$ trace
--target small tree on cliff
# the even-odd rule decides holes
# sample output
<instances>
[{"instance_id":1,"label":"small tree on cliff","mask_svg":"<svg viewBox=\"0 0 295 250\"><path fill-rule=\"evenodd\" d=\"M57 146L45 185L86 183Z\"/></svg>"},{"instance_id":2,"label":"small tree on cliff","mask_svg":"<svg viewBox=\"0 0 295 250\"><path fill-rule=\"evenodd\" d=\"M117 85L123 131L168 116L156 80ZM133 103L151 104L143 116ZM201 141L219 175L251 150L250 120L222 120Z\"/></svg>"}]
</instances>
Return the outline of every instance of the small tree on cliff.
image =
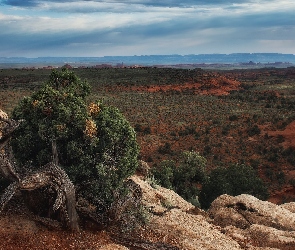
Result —
<instances>
[{"instance_id":1,"label":"small tree on cliff","mask_svg":"<svg viewBox=\"0 0 295 250\"><path fill-rule=\"evenodd\" d=\"M13 118L18 120L25 119L18 129L12 141L12 145L15 157L20 164L26 168L33 168L37 169L49 162L56 161L67 173L76 186L78 193L96 205L100 209L107 210L113 201L114 193L119 191L125 179L134 173L137 167L138 146L134 130L118 109L95 102L87 104L86 100L90 92L90 87L87 82L82 81L72 72L65 69L61 71L52 71L48 82L38 91L31 96L23 99L13 111ZM55 150L54 159L52 157L52 146Z\"/></svg>"}]
</instances>

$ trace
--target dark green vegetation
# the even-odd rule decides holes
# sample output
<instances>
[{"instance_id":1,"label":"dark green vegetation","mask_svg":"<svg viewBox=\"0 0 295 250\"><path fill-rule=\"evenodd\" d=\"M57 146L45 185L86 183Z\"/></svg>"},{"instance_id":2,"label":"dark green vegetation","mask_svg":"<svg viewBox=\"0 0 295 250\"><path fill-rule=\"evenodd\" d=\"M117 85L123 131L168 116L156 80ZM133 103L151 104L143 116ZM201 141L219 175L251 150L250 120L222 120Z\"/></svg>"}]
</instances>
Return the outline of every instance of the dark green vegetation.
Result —
<instances>
[{"instance_id":1,"label":"dark green vegetation","mask_svg":"<svg viewBox=\"0 0 295 250\"><path fill-rule=\"evenodd\" d=\"M23 98L13 111L12 117L17 120L25 119L17 131L11 143L17 160L22 167L38 169L52 160L52 144L56 145L57 155L55 160L64 168L78 189L78 193L97 206L99 210L107 211L113 202L116 195L122 189L124 180L135 172L137 167L138 147L134 130L118 109L95 102L87 103L86 99L90 92L90 87L87 83L80 80L74 73L67 70L52 71L48 82L29 97Z\"/></svg>"},{"instance_id":2,"label":"dark green vegetation","mask_svg":"<svg viewBox=\"0 0 295 250\"><path fill-rule=\"evenodd\" d=\"M226 194L235 196L241 194L250 194L260 199L264 200L268 198L268 192L266 186L263 182L258 176L256 171L250 166L235 164L233 164L226 168L224 167L218 167L210 172L209 176L203 184L202 189L200 196L200 202L204 208L208 208L213 200L222 194Z\"/></svg>"},{"instance_id":3,"label":"dark green vegetation","mask_svg":"<svg viewBox=\"0 0 295 250\"><path fill-rule=\"evenodd\" d=\"M195 152L184 151L181 157L179 162L179 166L174 160L166 160L162 162L158 166L153 169L152 173L159 182L161 186L172 189L182 196L185 199L191 202L196 205L200 205L198 203L197 197L200 193L198 187L197 189L197 184L205 183L207 179L206 171L206 159Z\"/></svg>"},{"instance_id":4,"label":"dark green vegetation","mask_svg":"<svg viewBox=\"0 0 295 250\"><path fill-rule=\"evenodd\" d=\"M209 208L212 201L222 194L226 194L235 196L241 194L250 194L264 200L268 198L268 193L267 188L263 181L258 176L257 172L250 166L239 164L232 164L227 167L218 167L206 174L206 159L197 153L187 151L183 153L178 166L173 160L166 160L161 162L158 166L153 169L153 174L157 181L158 180L160 185L174 190L184 198L193 204L198 206L200 205L204 208ZM201 190L197 187L201 185L202 186Z\"/></svg>"},{"instance_id":5,"label":"dark green vegetation","mask_svg":"<svg viewBox=\"0 0 295 250\"><path fill-rule=\"evenodd\" d=\"M110 69L81 68L72 70L82 79L86 79L91 86L91 93L86 98L88 103L100 100L106 106L117 106L137 132L137 140L141 148L140 157L156 169L163 165L162 161L167 160L177 166L183 165L182 155L184 151L194 151L207 160L206 167L207 176L212 174L211 170L217 167L223 169L232 165L245 166L251 166L254 172L260 176L267 184L270 194L286 185L294 185L295 177L293 173L295 166L294 144L290 143L285 136L273 136L270 131L283 131L295 118L294 110L295 106L295 68L277 69L267 68L263 69L247 70L214 71L174 69L142 68ZM24 95L29 96L33 90L39 90L42 82L46 81L52 71L43 69L32 69L26 70L9 69L0 71L0 107L10 114L18 102ZM168 86L166 85L178 86L185 83L200 83L205 91L211 85L207 80L221 76L241 82L240 90L232 91L229 95L223 96L196 94L193 89L151 92L138 87L150 87L155 85ZM283 193L280 200L294 200L292 196ZM167 177L167 185L176 185ZM168 177L172 172L166 169ZM193 196L189 193L183 197ZM198 194L198 190L193 195Z\"/></svg>"}]
</instances>

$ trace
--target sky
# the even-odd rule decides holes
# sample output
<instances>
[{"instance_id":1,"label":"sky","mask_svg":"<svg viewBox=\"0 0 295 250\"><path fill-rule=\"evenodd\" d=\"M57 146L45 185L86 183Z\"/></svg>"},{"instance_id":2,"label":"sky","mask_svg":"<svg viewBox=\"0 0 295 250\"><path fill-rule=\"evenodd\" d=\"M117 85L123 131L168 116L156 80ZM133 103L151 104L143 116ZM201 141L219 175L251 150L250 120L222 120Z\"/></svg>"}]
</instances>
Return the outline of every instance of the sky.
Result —
<instances>
[{"instance_id":1,"label":"sky","mask_svg":"<svg viewBox=\"0 0 295 250\"><path fill-rule=\"evenodd\" d=\"M133 0L129 1L119 0L0 0L0 57L82 56L88 57L144 55L195 54L259 53L280 53L295 54L295 0L289 0L161 0Z\"/></svg>"}]
</instances>

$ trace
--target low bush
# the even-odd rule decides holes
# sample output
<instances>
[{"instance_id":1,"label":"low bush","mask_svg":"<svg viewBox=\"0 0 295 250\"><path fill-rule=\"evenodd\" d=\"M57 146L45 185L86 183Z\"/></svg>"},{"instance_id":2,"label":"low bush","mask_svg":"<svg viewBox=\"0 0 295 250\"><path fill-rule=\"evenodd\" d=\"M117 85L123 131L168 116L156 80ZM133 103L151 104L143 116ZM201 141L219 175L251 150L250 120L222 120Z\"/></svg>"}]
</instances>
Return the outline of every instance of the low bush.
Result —
<instances>
[{"instance_id":1,"label":"low bush","mask_svg":"<svg viewBox=\"0 0 295 250\"><path fill-rule=\"evenodd\" d=\"M202 189L200 196L200 202L203 208L208 208L213 200L222 194L226 194L235 196L241 194L250 194L257 197L257 198L265 200L268 196L267 188L263 181L259 178L256 172L252 167L242 164L234 164L227 167L219 167L211 171L208 178L203 184Z\"/></svg>"},{"instance_id":2,"label":"low bush","mask_svg":"<svg viewBox=\"0 0 295 250\"><path fill-rule=\"evenodd\" d=\"M178 166L175 161L171 160L167 160L163 161L157 166L152 169L152 173L162 186L168 188L172 189L175 191L185 199L191 201L195 200L199 193L198 184L204 182L206 178L206 174L205 170L206 166L206 159L200 155L196 152L190 151L184 151L181 157Z\"/></svg>"},{"instance_id":3,"label":"low bush","mask_svg":"<svg viewBox=\"0 0 295 250\"><path fill-rule=\"evenodd\" d=\"M250 128L249 128L247 132L248 132L248 136L250 136L259 135L261 132L260 128L255 124L255 125Z\"/></svg>"}]
</instances>

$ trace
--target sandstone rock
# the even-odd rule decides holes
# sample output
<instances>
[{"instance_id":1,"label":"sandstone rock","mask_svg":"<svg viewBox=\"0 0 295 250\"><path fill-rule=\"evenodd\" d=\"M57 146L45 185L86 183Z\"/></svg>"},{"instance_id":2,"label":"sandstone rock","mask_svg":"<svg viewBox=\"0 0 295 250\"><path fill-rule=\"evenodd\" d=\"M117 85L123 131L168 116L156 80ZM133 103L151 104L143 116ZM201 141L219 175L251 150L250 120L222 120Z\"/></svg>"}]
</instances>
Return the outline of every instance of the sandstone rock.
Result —
<instances>
[{"instance_id":1,"label":"sandstone rock","mask_svg":"<svg viewBox=\"0 0 295 250\"><path fill-rule=\"evenodd\" d=\"M210 214L214 219L214 224L219 226L222 227L233 226L238 228L245 229L249 227L251 225L247 219L238 211L232 207L222 207L219 209L215 211L213 217L211 211Z\"/></svg>"},{"instance_id":2,"label":"sandstone rock","mask_svg":"<svg viewBox=\"0 0 295 250\"><path fill-rule=\"evenodd\" d=\"M288 210L293 213L295 213L295 202L289 202L291 203L287 203L280 205L280 207Z\"/></svg>"},{"instance_id":3,"label":"sandstone rock","mask_svg":"<svg viewBox=\"0 0 295 250\"><path fill-rule=\"evenodd\" d=\"M257 247L257 242L252 238L251 237L248 230L243 230L239 228L237 228L233 226L228 226L222 230L225 234L229 236L233 239L238 242L240 246L244 249L251 250L280 250L277 248L270 247L262 246L264 247L258 246Z\"/></svg>"},{"instance_id":4,"label":"sandstone rock","mask_svg":"<svg viewBox=\"0 0 295 250\"><path fill-rule=\"evenodd\" d=\"M223 195L219 197L212 203L210 208L208 212L210 216L214 220L214 224L219 225L223 227L233 225L239 228L244 229L249 226L253 224L257 224L275 228L281 230L295 231L295 215L287 209L266 201L262 201L250 195L243 194L238 196L234 197L227 195Z\"/></svg>"},{"instance_id":5,"label":"sandstone rock","mask_svg":"<svg viewBox=\"0 0 295 250\"><path fill-rule=\"evenodd\" d=\"M172 209L166 213L162 216L154 216L150 222L150 227L155 231L161 234L167 235L167 237L174 237L177 241L176 245L181 249L186 250L199 250L214 249L218 250L231 249L229 250L241 249L238 243L228 236L225 235L220 232L217 227L207 222L203 216L199 215L192 215L178 209Z\"/></svg>"},{"instance_id":6,"label":"sandstone rock","mask_svg":"<svg viewBox=\"0 0 295 250\"><path fill-rule=\"evenodd\" d=\"M277 248L267 247L262 247L254 246L250 246L245 249L250 250L281 250Z\"/></svg>"},{"instance_id":7,"label":"sandstone rock","mask_svg":"<svg viewBox=\"0 0 295 250\"><path fill-rule=\"evenodd\" d=\"M173 208L177 208L183 211L188 211L196 208L192 204L186 201L172 190L168 189L158 186L154 188L147 182L142 179L138 176L134 175L130 179L139 185L142 191L142 196L143 204L148 208L149 208L152 213L157 214L162 214L167 211Z\"/></svg>"},{"instance_id":8,"label":"sandstone rock","mask_svg":"<svg viewBox=\"0 0 295 250\"><path fill-rule=\"evenodd\" d=\"M294 250L295 248L295 231L284 231L269 227L262 225L253 224L249 229L249 233L253 241L255 241L259 246L264 247L274 247L283 250Z\"/></svg>"},{"instance_id":9,"label":"sandstone rock","mask_svg":"<svg viewBox=\"0 0 295 250\"><path fill-rule=\"evenodd\" d=\"M239 245L246 248L250 246L252 242L251 241L250 237L248 237L247 232L244 231L246 230L243 230L234 226L227 226L221 231L226 234L225 235L229 236L233 239L239 243Z\"/></svg>"},{"instance_id":10,"label":"sandstone rock","mask_svg":"<svg viewBox=\"0 0 295 250\"><path fill-rule=\"evenodd\" d=\"M261 201L250 195L242 195L235 197L227 195L223 195L215 200L210 208L209 213L213 219L215 225L211 224L204 211L198 210L196 214L190 213L195 209L193 205L185 201L173 191L159 186L155 188L138 176L132 176L131 178L136 184L140 186L142 193L143 204L150 209L151 213L148 229L161 236L164 243L172 244L184 250L193 250L198 249L202 250L213 249L237 249L260 250L270 250L279 249L280 245L270 241L266 244L260 244L257 238L252 238L254 234L254 228L251 232L250 229L256 221L267 224L274 225L282 229L293 228L287 222L292 223L293 215L290 211L265 201Z\"/></svg>"},{"instance_id":11,"label":"sandstone rock","mask_svg":"<svg viewBox=\"0 0 295 250\"><path fill-rule=\"evenodd\" d=\"M235 197L227 195L223 195L217 198L212 204L208 212L213 221L214 224L223 227L222 231L240 244L240 246L250 250L267 249L277 249L288 250L295 249L295 224L294 203L289 203L279 206L269 202L260 200L250 195L243 194Z\"/></svg>"},{"instance_id":12,"label":"sandstone rock","mask_svg":"<svg viewBox=\"0 0 295 250\"><path fill-rule=\"evenodd\" d=\"M131 178L135 183L139 185L142 191L142 197L143 203L151 212L148 228L157 235L162 235L161 239L164 243L168 243L184 250L193 250L198 249L202 250L211 249L229 249L233 250L237 249L241 249L238 243L218 230L221 229L213 225L208 222L205 216L205 212L196 208L173 191L159 186L155 188L151 187L148 182L144 181L138 176L132 176Z\"/></svg>"}]
</instances>

